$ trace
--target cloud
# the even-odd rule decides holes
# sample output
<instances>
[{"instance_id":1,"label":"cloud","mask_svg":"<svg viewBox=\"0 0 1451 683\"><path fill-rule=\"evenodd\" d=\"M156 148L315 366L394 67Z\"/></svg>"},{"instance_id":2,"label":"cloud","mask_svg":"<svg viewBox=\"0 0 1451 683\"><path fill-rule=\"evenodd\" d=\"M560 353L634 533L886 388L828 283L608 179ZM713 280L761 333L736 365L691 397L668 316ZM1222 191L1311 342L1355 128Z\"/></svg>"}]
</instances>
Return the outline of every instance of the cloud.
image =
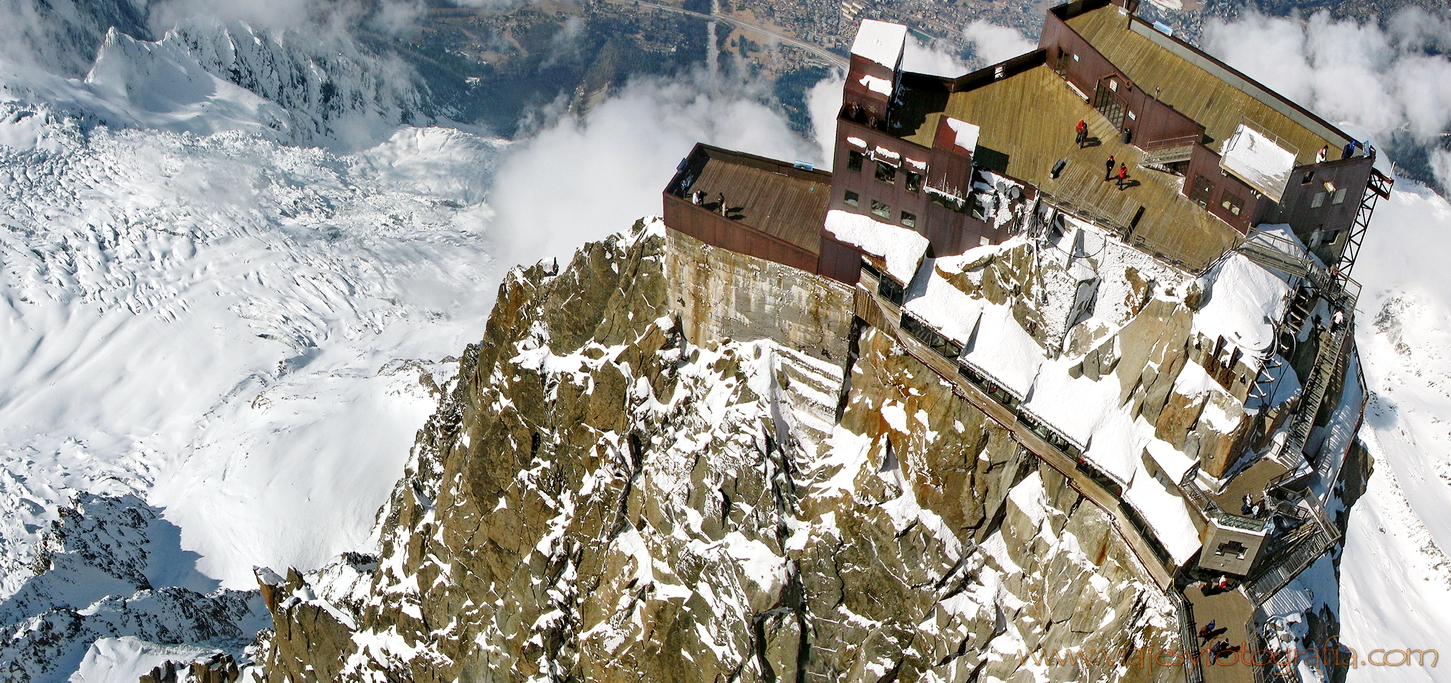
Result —
<instances>
[{"instance_id":1,"label":"cloud","mask_svg":"<svg viewBox=\"0 0 1451 683\"><path fill-rule=\"evenodd\" d=\"M1271 17L1251 11L1232 22L1214 21L1205 26L1204 47L1231 65L1331 121L1342 124L1352 134L1385 143L1392 134L1408 134L1417 144L1428 145L1451 126L1451 61L1443 52L1451 42L1451 20L1414 7L1394 14L1384 25L1332 19L1325 11L1314 14L1307 19ZM1439 180L1447 187L1446 160L1441 159Z\"/></svg>"},{"instance_id":2,"label":"cloud","mask_svg":"<svg viewBox=\"0 0 1451 683\"><path fill-rule=\"evenodd\" d=\"M806 101L815 141L820 149L821 168L827 170L831 169L835 149L836 121L843 104L845 79L841 72L835 72L830 76L821 80L807 91Z\"/></svg>"},{"instance_id":3,"label":"cloud","mask_svg":"<svg viewBox=\"0 0 1451 683\"><path fill-rule=\"evenodd\" d=\"M973 65L978 68L999 62L1037 49L1037 42L1025 36L1016 29L978 20L967 25L963 30L963 36L974 54Z\"/></svg>"},{"instance_id":4,"label":"cloud","mask_svg":"<svg viewBox=\"0 0 1451 683\"><path fill-rule=\"evenodd\" d=\"M953 51L945 50L921 42L915 36L907 39L902 64L902 70L947 77L956 77L967 73L973 69Z\"/></svg>"},{"instance_id":5,"label":"cloud","mask_svg":"<svg viewBox=\"0 0 1451 683\"><path fill-rule=\"evenodd\" d=\"M759 94L746 84L720 84L698 74L681 79L638 79L582 117L572 113L561 115L530 139L513 146L498 169L490 201L496 214L489 231L498 238L501 260L507 263L526 263L553 256L565 258L580 244L626 228L637 218L661 213L661 192L680 161L697 141L788 160L821 161L822 149L792 132L784 115L760 102Z\"/></svg>"},{"instance_id":6,"label":"cloud","mask_svg":"<svg viewBox=\"0 0 1451 683\"><path fill-rule=\"evenodd\" d=\"M413 27L426 10L423 0L381 0L374 2L359 0L192 0L160 0L149 4L148 19L153 31L159 35L179 23L192 19L205 19L223 22L241 21L255 28L280 29L307 27L325 27L341 29L365 25L371 30L395 34Z\"/></svg>"}]
</instances>

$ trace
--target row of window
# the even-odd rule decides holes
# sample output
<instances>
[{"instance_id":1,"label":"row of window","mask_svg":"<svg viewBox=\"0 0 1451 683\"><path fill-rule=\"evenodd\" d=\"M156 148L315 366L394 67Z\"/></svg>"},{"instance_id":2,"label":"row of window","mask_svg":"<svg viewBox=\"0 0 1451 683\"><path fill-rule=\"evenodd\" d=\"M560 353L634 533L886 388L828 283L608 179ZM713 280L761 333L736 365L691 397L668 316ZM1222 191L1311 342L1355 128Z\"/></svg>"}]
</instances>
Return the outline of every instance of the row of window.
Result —
<instances>
[{"instance_id":1,"label":"row of window","mask_svg":"<svg viewBox=\"0 0 1451 683\"><path fill-rule=\"evenodd\" d=\"M1334 188L1333 182L1325 182L1326 191L1318 192L1312 197L1311 204L1311 208L1318 208L1323 207L1327 194L1331 194L1331 201L1332 205L1338 205L1344 202L1346 194L1346 188ZM1315 171L1306 171L1301 178L1301 185L1309 185L1315 180Z\"/></svg>"},{"instance_id":2,"label":"row of window","mask_svg":"<svg viewBox=\"0 0 1451 683\"><path fill-rule=\"evenodd\" d=\"M898 167L881 161L875 161L875 178L885 183L895 185L897 176L899 171ZM905 177L905 189L910 192L920 192L922 185L923 173L911 171L902 172ZM849 150L847 166L849 170L858 172L862 171L866 158L866 154L855 150Z\"/></svg>"},{"instance_id":3,"label":"row of window","mask_svg":"<svg viewBox=\"0 0 1451 683\"><path fill-rule=\"evenodd\" d=\"M870 212L875 215L888 221L892 220L892 210L890 205L873 199L870 203ZM917 215L904 210L899 212L899 222L904 226L915 229L917 222ZM859 193L846 189L842 200L848 205L855 207L860 205L861 199Z\"/></svg>"}]
</instances>

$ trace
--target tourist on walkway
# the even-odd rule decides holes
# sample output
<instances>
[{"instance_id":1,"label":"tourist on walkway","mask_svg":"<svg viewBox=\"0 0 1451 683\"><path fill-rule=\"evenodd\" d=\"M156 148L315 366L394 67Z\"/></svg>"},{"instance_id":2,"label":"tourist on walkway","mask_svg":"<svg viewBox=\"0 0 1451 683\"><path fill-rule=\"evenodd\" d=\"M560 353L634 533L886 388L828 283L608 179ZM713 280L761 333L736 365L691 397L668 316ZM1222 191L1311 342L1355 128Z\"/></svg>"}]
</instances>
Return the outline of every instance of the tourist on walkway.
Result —
<instances>
[{"instance_id":1,"label":"tourist on walkway","mask_svg":"<svg viewBox=\"0 0 1451 683\"><path fill-rule=\"evenodd\" d=\"M1323 145L1317 152L1315 160L1316 164L1323 163L1327 160L1328 154L1328 145Z\"/></svg>"},{"instance_id":2,"label":"tourist on walkway","mask_svg":"<svg viewBox=\"0 0 1451 683\"><path fill-rule=\"evenodd\" d=\"M1330 329L1331 333L1338 332L1340 328L1344 326L1346 322L1346 316L1343 310L1336 310L1332 316L1331 320Z\"/></svg>"},{"instance_id":3,"label":"tourist on walkway","mask_svg":"<svg viewBox=\"0 0 1451 683\"><path fill-rule=\"evenodd\" d=\"M1120 163L1117 175L1117 185L1119 189L1123 189L1127 180L1128 174L1126 165Z\"/></svg>"},{"instance_id":4,"label":"tourist on walkway","mask_svg":"<svg viewBox=\"0 0 1451 683\"><path fill-rule=\"evenodd\" d=\"M1079 148L1083 148L1087 138L1087 126L1085 120L1080 120L1076 126L1076 143Z\"/></svg>"},{"instance_id":5,"label":"tourist on walkway","mask_svg":"<svg viewBox=\"0 0 1451 683\"><path fill-rule=\"evenodd\" d=\"M1115 166L1117 162L1111 154L1106 161L1106 172L1104 180L1105 181L1112 179Z\"/></svg>"}]
</instances>

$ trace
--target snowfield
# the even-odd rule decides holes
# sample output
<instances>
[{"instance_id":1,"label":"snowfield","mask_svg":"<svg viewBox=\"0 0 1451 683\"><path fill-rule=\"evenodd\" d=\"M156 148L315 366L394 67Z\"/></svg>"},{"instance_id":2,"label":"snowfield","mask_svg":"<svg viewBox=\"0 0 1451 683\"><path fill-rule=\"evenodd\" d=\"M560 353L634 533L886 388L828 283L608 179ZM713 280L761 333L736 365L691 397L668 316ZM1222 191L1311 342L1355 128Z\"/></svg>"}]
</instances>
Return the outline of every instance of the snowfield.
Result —
<instances>
[{"instance_id":1,"label":"snowfield","mask_svg":"<svg viewBox=\"0 0 1451 683\"><path fill-rule=\"evenodd\" d=\"M366 546L377 510L401 473L415 434L455 371L452 355L479 337L498 284L484 196L505 142L451 129L404 127L353 155L288 145L290 120L309 120L206 73L177 42L145 43L112 34L87 80L65 79L28 68L0 65L0 599L7 644L0 653L0 676L60 681L78 669L91 681L113 664L125 671L159 656L146 639L181 637L205 650L236 647L267 622L258 602L223 589L255 589L251 566L316 568L342 552ZM137 502L166 520L122 538L101 533L127 514L101 504L66 513L82 493ZM59 562L52 529L66 518L87 520L75 561ZM121 559L137 552L156 555L153 569L132 572ZM36 576L43 541L50 569ZM65 632L58 646L43 637L49 628Z\"/></svg>"},{"instance_id":2,"label":"snowfield","mask_svg":"<svg viewBox=\"0 0 1451 683\"><path fill-rule=\"evenodd\" d=\"M1444 266L1444 246L1451 235L1451 204L1423 187L1401 179L1391 201L1381 203L1354 275L1366 285L1358 307L1357 341L1372 397L1360 434L1375 460L1367 492L1352 509L1340 569L1340 600L1343 641L1364 659L1372 649L1439 649L1443 659L1451 652L1451 515L1451 274ZM1451 681L1446 661L1433 668L1428 666L1360 666L1349 673L1350 682Z\"/></svg>"}]
</instances>

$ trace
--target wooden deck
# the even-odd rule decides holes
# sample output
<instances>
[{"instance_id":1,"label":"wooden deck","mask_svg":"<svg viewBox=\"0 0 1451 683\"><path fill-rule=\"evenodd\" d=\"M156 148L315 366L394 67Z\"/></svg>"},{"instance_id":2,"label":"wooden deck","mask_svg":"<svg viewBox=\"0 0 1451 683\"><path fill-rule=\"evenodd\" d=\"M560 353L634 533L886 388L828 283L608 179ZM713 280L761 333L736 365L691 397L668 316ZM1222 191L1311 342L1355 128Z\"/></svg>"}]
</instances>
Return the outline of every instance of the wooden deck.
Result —
<instances>
[{"instance_id":1,"label":"wooden deck","mask_svg":"<svg viewBox=\"0 0 1451 683\"><path fill-rule=\"evenodd\" d=\"M762 164L745 162L712 153L700 174L684 193L687 201L696 190L705 192L705 203L712 208L716 207L719 195L724 195L728 215L743 225L807 250L814 254L820 249L820 235L830 197L830 181L803 178L780 169L765 168Z\"/></svg>"},{"instance_id":2,"label":"wooden deck","mask_svg":"<svg viewBox=\"0 0 1451 683\"><path fill-rule=\"evenodd\" d=\"M1239 232L1180 194L1184 178L1137 166L1144 153L1135 147L1121 143L1111 123L1076 94L1048 66L1040 66L980 88L950 95L944 114L981 126L977 157L980 164L1038 186L1056 200L1085 208L1119 225L1130 226L1141 207L1144 211L1128 240L1135 245L1196 270L1235 246L1240 238ZM1121 191L1114 182L1105 182L1105 161L1109 155L1128 166L1130 183ZM922 126L906 139L929 146L941 114L928 114ZM1080 150L1074 143L1074 127L1080 119L1089 125L1090 145ZM1059 179L1050 178L1051 167L1061 158L1068 161Z\"/></svg>"},{"instance_id":3,"label":"wooden deck","mask_svg":"<svg viewBox=\"0 0 1451 683\"><path fill-rule=\"evenodd\" d=\"M1242 119L1247 119L1297 150L1297 165L1314 164L1316 152L1324 145L1331 147L1329 158L1338 159L1346 140L1323 136L1299 123L1252 95L1131 29L1129 17L1120 13L1116 6L1109 6L1082 14L1067 21L1068 25L1098 50L1142 90L1150 93L1160 87L1158 98L1203 125L1211 141L1207 145L1217 153Z\"/></svg>"}]
</instances>

